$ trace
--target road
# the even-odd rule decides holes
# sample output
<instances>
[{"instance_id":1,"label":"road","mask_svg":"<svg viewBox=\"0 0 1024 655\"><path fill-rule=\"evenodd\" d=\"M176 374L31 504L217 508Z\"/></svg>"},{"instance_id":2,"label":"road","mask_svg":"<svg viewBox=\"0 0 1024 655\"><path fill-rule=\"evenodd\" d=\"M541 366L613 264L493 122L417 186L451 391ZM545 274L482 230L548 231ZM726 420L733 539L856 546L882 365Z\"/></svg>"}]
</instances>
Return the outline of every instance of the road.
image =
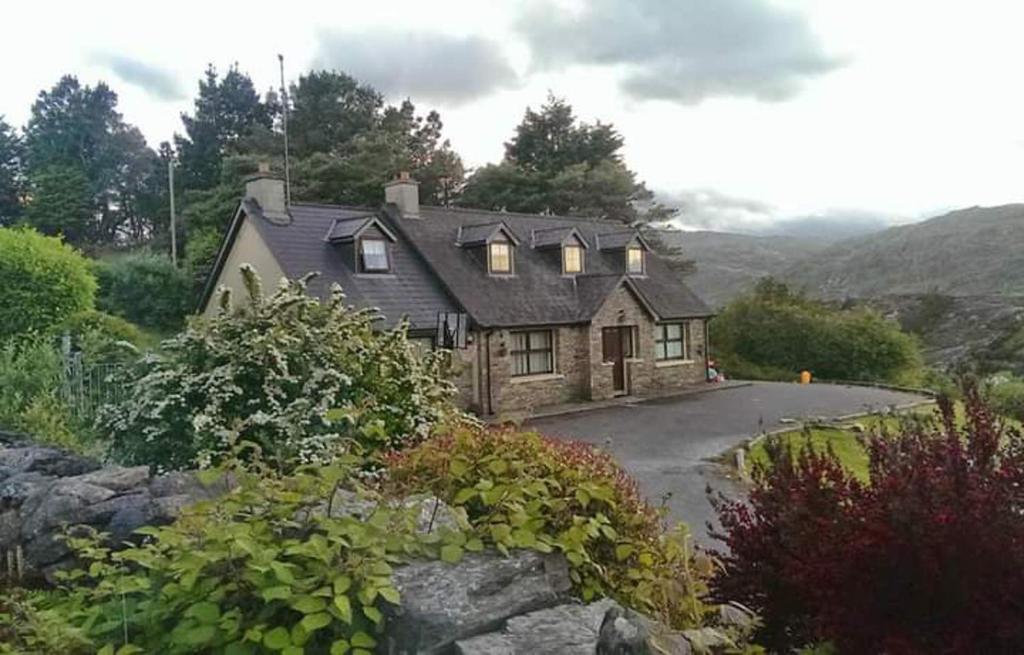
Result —
<instances>
[{"instance_id":1,"label":"road","mask_svg":"<svg viewBox=\"0 0 1024 655\"><path fill-rule=\"evenodd\" d=\"M527 427L549 435L582 440L609 448L639 483L653 504L666 503L673 519L686 521L699 544L712 545L705 525L714 518L706 493L707 486L731 495L741 492L736 484L720 475L720 468L709 460L765 430L782 427L784 418L801 419L812 417L832 418L860 411L876 410L925 400L919 395L874 388L822 384L800 385L789 383L760 382L748 385L534 420L527 423Z\"/></svg>"}]
</instances>

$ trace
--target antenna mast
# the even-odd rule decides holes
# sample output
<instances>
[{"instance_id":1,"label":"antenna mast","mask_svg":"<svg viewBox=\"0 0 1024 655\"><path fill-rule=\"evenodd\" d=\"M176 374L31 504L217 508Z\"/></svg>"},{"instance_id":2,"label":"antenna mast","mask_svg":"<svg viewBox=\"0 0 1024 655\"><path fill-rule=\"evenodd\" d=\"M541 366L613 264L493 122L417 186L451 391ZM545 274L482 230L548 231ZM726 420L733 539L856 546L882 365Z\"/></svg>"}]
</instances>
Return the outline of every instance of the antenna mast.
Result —
<instances>
[{"instance_id":1,"label":"antenna mast","mask_svg":"<svg viewBox=\"0 0 1024 655\"><path fill-rule=\"evenodd\" d=\"M284 162L285 182L286 208L291 206L290 182L289 148L288 125L288 118L289 104L287 92L287 88L285 84L284 69L283 65L284 59L282 54L278 54L280 70L282 101L282 125L284 137Z\"/></svg>"},{"instance_id":2,"label":"antenna mast","mask_svg":"<svg viewBox=\"0 0 1024 655\"><path fill-rule=\"evenodd\" d=\"M168 159L168 181L170 209L170 230L171 256L173 265L177 268L177 252L176 229L175 189L174 186L174 158L173 155Z\"/></svg>"}]
</instances>

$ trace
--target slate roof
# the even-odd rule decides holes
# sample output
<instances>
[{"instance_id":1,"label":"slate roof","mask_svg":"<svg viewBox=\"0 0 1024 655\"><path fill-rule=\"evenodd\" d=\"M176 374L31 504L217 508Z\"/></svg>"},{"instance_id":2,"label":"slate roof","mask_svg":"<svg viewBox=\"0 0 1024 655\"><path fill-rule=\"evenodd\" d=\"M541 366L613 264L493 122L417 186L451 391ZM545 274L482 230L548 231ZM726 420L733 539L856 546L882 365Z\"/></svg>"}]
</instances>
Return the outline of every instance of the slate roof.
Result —
<instances>
[{"instance_id":1,"label":"slate roof","mask_svg":"<svg viewBox=\"0 0 1024 655\"><path fill-rule=\"evenodd\" d=\"M602 250L610 250L623 249L632 242L636 240L640 241L643 245L647 245L641 237L633 230L619 230L600 232L597 235L597 239L598 247Z\"/></svg>"},{"instance_id":2,"label":"slate roof","mask_svg":"<svg viewBox=\"0 0 1024 655\"><path fill-rule=\"evenodd\" d=\"M543 248L560 246L571 236L576 235L580 240L584 248L589 248L589 244L582 237L573 225L569 227L558 227L539 229L532 232L533 239L532 240L534 248Z\"/></svg>"},{"instance_id":3,"label":"slate roof","mask_svg":"<svg viewBox=\"0 0 1024 655\"><path fill-rule=\"evenodd\" d=\"M385 275L357 273L353 270L354 258L338 250L348 246L329 243L327 235L357 234L372 218L369 209L295 202L291 207L292 223L282 226L263 219L255 202L243 201L241 208L250 217L287 276L294 278L315 270L321 274L311 285L311 292L325 297L331 283L340 283L352 305L379 307L390 326L407 315L414 329L434 329L438 311L464 311L480 327L518 327L589 322L614 290L624 284L658 320L707 317L713 313L654 252L648 253L645 276L626 276L623 252L607 245L608 239L623 246L638 236L634 230L623 230L620 223L590 219L420 206L420 218L402 218L393 204L377 213L377 220L396 237L391 250L392 271ZM519 240L514 250L514 276L488 276L482 245L499 230L506 230ZM603 249L587 249L583 275L562 276L560 252L536 245L557 238L559 243L570 234Z\"/></svg>"},{"instance_id":4,"label":"slate roof","mask_svg":"<svg viewBox=\"0 0 1024 655\"><path fill-rule=\"evenodd\" d=\"M369 215L334 218L326 236L326 240L337 242L350 241L364 229L376 221L376 214L369 214Z\"/></svg>"},{"instance_id":5,"label":"slate roof","mask_svg":"<svg viewBox=\"0 0 1024 655\"><path fill-rule=\"evenodd\" d=\"M338 219L366 217L368 209L294 202L291 207L292 223L287 225L274 224L261 218L258 206L246 201L243 207L288 277L297 278L311 272L321 273L310 285L310 292L320 297L327 297L331 283L337 282L343 288L349 303L361 307L377 307L384 314L384 325L393 326L405 315L410 319L410 329L431 330L436 329L438 311L459 311L458 307L407 240L398 239L390 249L392 271L385 275L357 274L352 267L353 258L350 262L338 251L338 247L327 242L325 236Z\"/></svg>"}]
</instances>

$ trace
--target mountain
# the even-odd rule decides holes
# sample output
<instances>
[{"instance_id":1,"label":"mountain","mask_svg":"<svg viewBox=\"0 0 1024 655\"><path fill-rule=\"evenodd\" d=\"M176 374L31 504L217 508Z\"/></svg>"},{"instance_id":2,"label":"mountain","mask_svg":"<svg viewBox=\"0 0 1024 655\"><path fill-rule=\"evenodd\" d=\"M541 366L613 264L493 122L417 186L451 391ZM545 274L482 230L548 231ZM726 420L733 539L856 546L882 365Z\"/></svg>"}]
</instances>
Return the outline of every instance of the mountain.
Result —
<instances>
[{"instance_id":1,"label":"mountain","mask_svg":"<svg viewBox=\"0 0 1024 655\"><path fill-rule=\"evenodd\" d=\"M1024 203L986 208L974 207L956 211L918 223L891 228L865 236L847 240L810 254L777 275L794 287L803 289L813 296L837 299L852 297L867 298L898 294L919 294L933 291L954 296L1024 294Z\"/></svg>"},{"instance_id":2,"label":"mountain","mask_svg":"<svg viewBox=\"0 0 1024 655\"><path fill-rule=\"evenodd\" d=\"M807 257L824 249L825 245L815 240L781 236L762 236L710 231L671 231L662 233L662 238L669 244L682 247L684 257L696 261L697 271L686 278L687 283L707 302L714 307L722 306L737 295L750 289L757 280L768 275L776 276Z\"/></svg>"}]
</instances>

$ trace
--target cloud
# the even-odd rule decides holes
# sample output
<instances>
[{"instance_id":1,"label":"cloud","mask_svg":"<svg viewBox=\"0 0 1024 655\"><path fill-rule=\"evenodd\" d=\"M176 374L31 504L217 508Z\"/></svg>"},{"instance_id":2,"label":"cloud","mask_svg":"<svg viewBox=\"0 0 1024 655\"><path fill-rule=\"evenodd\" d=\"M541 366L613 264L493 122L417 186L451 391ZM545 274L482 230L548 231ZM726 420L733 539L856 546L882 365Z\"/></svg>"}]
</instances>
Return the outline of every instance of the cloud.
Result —
<instances>
[{"instance_id":1,"label":"cloud","mask_svg":"<svg viewBox=\"0 0 1024 655\"><path fill-rule=\"evenodd\" d=\"M842 66L842 61L825 53L802 16L761 0L591 0L577 12L561 10L548 3L535 6L521 17L517 27L532 47L533 65L538 69L555 70L578 64L616 66L623 68L622 89L636 99L659 99L694 105L707 98L720 96L751 97L767 101L781 101L796 95L804 82Z\"/></svg>"},{"instance_id":2,"label":"cloud","mask_svg":"<svg viewBox=\"0 0 1024 655\"><path fill-rule=\"evenodd\" d=\"M128 84L139 87L148 93L162 100L179 100L187 97L178 81L171 72L127 56L111 53L95 53L93 57L93 61L110 69L119 79Z\"/></svg>"},{"instance_id":3,"label":"cloud","mask_svg":"<svg viewBox=\"0 0 1024 655\"><path fill-rule=\"evenodd\" d=\"M761 201L733 196L711 189L691 189L678 191L657 193L657 199L668 206L677 208L681 211L675 219L676 223L687 228L696 228L723 231L749 231L761 228L774 220L774 207Z\"/></svg>"},{"instance_id":4,"label":"cloud","mask_svg":"<svg viewBox=\"0 0 1024 655\"><path fill-rule=\"evenodd\" d=\"M476 36L451 36L442 34L384 31L351 33L322 30L318 35L317 51L314 60L316 66L342 70L390 95L410 96L452 106L460 105L503 88L509 88L518 85L518 77L505 58L498 43Z\"/></svg>"}]
</instances>

